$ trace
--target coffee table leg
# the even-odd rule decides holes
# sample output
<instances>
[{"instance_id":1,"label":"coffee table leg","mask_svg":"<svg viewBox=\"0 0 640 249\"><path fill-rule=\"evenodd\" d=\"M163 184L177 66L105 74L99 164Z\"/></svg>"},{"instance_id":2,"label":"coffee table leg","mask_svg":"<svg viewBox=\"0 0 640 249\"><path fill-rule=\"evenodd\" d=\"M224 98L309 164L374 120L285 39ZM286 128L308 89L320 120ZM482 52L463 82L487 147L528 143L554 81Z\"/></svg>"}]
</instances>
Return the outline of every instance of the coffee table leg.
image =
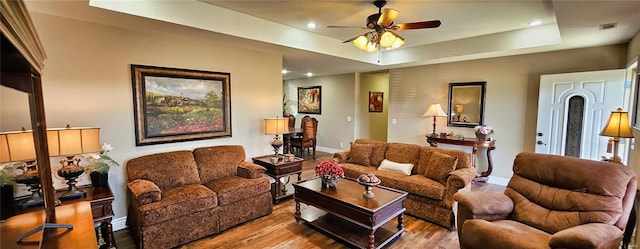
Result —
<instances>
[{"instance_id":1,"label":"coffee table leg","mask_svg":"<svg viewBox=\"0 0 640 249\"><path fill-rule=\"evenodd\" d=\"M298 182L302 181L301 180L301 176L302 172L301 172L297 174L298 176Z\"/></svg>"},{"instance_id":2,"label":"coffee table leg","mask_svg":"<svg viewBox=\"0 0 640 249\"><path fill-rule=\"evenodd\" d=\"M295 214L296 218L297 222L298 221L298 217L302 216L301 215L300 209L300 205L299 201L296 200L295 202L296 210Z\"/></svg>"},{"instance_id":3,"label":"coffee table leg","mask_svg":"<svg viewBox=\"0 0 640 249\"><path fill-rule=\"evenodd\" d=\"M374 245L375 239L375 230L371 229L373 230L370 230L370 233L368 237L369 237L369 244L368 249L375 249L375 243Z\"/></svg>"},{"instance_id":4,"label":"coffee table leg","mask_svg":"<svg viewBox=\"0 0 640 249\"><path fill-rule=\"evenodd\" d=\"M398 230L402 230L404 228L403 223L403 215L402 213L398 215L398 223L397 228Z\"/></svg>"}]
</instances>

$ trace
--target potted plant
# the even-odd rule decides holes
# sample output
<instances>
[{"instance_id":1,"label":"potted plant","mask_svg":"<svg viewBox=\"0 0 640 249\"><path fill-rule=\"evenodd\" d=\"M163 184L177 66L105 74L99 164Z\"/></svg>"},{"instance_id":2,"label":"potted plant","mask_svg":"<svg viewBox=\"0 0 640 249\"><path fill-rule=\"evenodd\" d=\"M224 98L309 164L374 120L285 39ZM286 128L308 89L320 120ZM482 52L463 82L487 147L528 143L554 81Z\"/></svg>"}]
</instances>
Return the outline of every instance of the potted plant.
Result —
<instances>
[{"instance_id":1,"label":"potted plant","mask_svg":"<svg viewBox=\"0 0 640 249\"><path fill-rule=\"evenodd\" d=\"M326 160L318 163L315 168L316 175L320 176L322 180L323 188L335 188L337 185L337 181L339 177L344 178L344 172L337 162L330 160Z\"/></svg>"},{"instance_id":2,"label":"potted plant","mask_svg":"<svg viewBox=\"0 0 640 249\"><path fill-rule=\"evenodd\" d=\"M13 163L5 163L0 165L0 197L1 195L0 201L3 206L8 205L13 202L13 190L16 183L15 180L14 167Z\"/></svg>"},{"instance_id":3,"label":"potted plant","mask_svg":"<svg viewBox=\"0 0 640 249\"><path fill-rule=\"evenodd\" d=\"M107 155L113 148L110 144L104 143L99 154L90 154L84 155L91 164L85 168L85 172L89 174L91 179L92 185L95 187L108 187L108 173L111 166L120 166L117 162Z\"/></svg>"},{"instance_id":4,"label":"potted plant","mask_svg":"<svg viewBox=\"0 0 640 249\"><path fill-rule=\"evenodd\" d=\"M488 140L490 139L490 135L494 133L494 131L491 126L485 125L479 125L474 127L475 134L477 139L480 140Z\"/></svg>"}]
</instances>

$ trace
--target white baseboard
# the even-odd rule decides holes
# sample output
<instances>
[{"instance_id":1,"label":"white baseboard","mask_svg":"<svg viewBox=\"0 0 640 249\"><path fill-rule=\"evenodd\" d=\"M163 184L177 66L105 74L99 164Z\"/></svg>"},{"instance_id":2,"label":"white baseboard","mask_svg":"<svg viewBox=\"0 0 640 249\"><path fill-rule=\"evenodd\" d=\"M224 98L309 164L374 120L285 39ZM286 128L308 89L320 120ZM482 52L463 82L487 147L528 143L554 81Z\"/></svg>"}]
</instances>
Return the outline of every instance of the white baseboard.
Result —
<instances>
[{"instance_id":1,"label":"white baseboard","mask_svg":"<svg viewBox=\"0 0 640 249\"><path fill-rule=\"evenodd\" d=\"M317 146L316 148L319 152L320 151L328 153L336 153L344 150L339 150L331 148Z\"/></svg>"},{"instance_id":2,"label":"white baseboard","mask_svg":"<svg viewBox=\"0 0 640 249\"><path fill-rule=\"evenodd\" d=\"M498 177L493 176L489 176L488 181L486 182L493 184L504 186L508 186L507 185L510 179Z\"/></svg>"},{"instance_id":3,"label":"white baseboard","mask_svg":"<svg viewBox=\"0 0 640 249\"><path fill-rule=\"evenodd\" d=\"M121 230L127 228L126 221L127 217L126 216L124 217L117 218L112 220L112 223L111 221L113 231L116 231Z\"/></svg>"}]
</instances>

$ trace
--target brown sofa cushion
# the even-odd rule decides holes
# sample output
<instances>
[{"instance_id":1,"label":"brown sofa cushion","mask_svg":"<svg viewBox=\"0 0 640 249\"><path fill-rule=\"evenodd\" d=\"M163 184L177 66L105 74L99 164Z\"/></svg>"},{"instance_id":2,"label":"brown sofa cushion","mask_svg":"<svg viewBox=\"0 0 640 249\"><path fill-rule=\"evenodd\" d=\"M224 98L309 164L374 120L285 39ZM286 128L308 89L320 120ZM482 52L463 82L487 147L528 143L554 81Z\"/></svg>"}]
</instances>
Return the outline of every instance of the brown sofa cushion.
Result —
<instances>
[{"instance_id":1,"label":"brown sofa cushion","mask_svg":"<svg viewBox=\"0 0 640 249\"><path fill-rule=\"evenodd\" d=\"M254 179L248 179L240 177L229 177L220 179L212 180L204 185L217 193L218 201L219 205L225 205L239 201L248 198L252 198L262 193L270 191L270 186L269 179L265 177Z\"/></svg>"},{"instance_id":2,"label":"brown sofa cushion","mask_svg":"<svg viewBox=\"0 0 640 249\"><path fill-rule=\"evenodd\" d=\"M420 157L420 148L423 146L413 144L395 143L388 143L387 149L385 155L385 159L395 162L402 163L410 163L414 165L418 164ZM415 166L411 172L415 174L417 170Z\"/></svg>"},{"instance_id":3,"label":"brown sofa cushion","mask_svg":"<svg viewBox=\"0 0 640 249\"><path fill-rule=\"evenodd\" d=\"M245 160L245 151L243 147L239 145L225 145L223 146L217 146L198 148L193 151L194 158L197 164L198 172L202 183L206 183L212 180L221 178L234 176L237 175L237 168L240 163Z\"/></svg>"},{"instance_id":4,"label":"brown sofa cushion","mask_svg":"<svg viewBox=\"0 0 640 249\"><path fill-rule=\"evenodd\" d=\"M510 220L503 220L491 222L480 219L475 219L471 220L466 220L463 226L460 240L462 245L466 248L549 248L548 244L551 235L532 227ZM487 235L495 235L493 236L485 236Z\"/></svg>"},{"instance_id":5,"label":"brown sofa cushion","mask_svg":"<svg viewBox=\"0 0 640 249\"><path fill-rule=\"evenodd\" d=\"M198 175L198 170L191 151L175 151L144 156L132 159L127 162L127 173L129 182L139 179L149 180L157 185L163 192L170 189L191 184L196 184L200 183L200 179Z\"/></svg>"},{"instance_id":6,"label":"brown sofa cushion","mask_svg":"<svg viewBox=\"0 0 640 249\"><path fill-rule=\"evenodd\" d=\"M428 162L426 171L424 175L429 178L437 181L445 185L448 174L452 172L456 167L458 161L457 157L449 155L434 151L431 156Z\"/></svg>"},{"instance_id":7,"label":"brown sofa cushion","mask_svg":"<svg viewBox=\"0 0 640 249\"><path fill-rule=\"evenodd\" d=\"M371 140L365 139L357 139L353 142L355 143L362 144L370 144L374 145L374 146L371 153L370 161L370 165L375 167L379 166L382 161L385 157L385 153L387 148L387 143L382 141Z\"/></svg>"},{"instance_id":8,"label":"brown sofa cushion","mask_svg":"<svg viewBox=\"0 0 640 249\"><path fill-rule=\"evenodd\" d=\"M194 213L202 210L214 208L218 205L217 196L215 192L199 184L193 184L171 189L164 192L161 200L148 204L139 206L140 218L140 225L144 226L148 226Z\"/></svg>"},{"instance_id":9,"label":"brown sofa cushion","mask_svg":"<svg viewBox=\"0 0 640 249\"><path fill-rule=\"evenodd\" d=\"M128 187L132 194L136 199L138 205L143 205L151 203L157 201L161 200L161 190L157 186L157 185L150 181L141 179L137 179L128 183Z\"/></svg>"},{"instance_id":10,"label":"brown sofa cushion","mask_svg":"<svg viewBox=\"0 0 640 249\"><path fill-rule=\"evenodd\" d=\"M441 184L435 180L429 178L423 175L414 175L398 180L405 186L398 189L414 194L429 198L435 200L443 200L445 193L445 185Z\"/></svg>"},{"instance_id":11,"label":"brown sofa cushion","mask_svg":"<svg viewBox=\"0 0 640 249\"><path fill-rule=\"evenodd\" d=\"M370 164L370 159L372 151L374 145L370 144L365 144L353 143L351 146L350 150L350 154L349 158L347 162L367 166L371 165Z\"/></svg>"},{"instance_id":12,"label":"brown sofa cushion","mask_svg":"<svg viewBox=\"0 0 640 249\"><path fill-rule=\"evenodd\" d=\"M376 168L372 167L363 166L358 164L346 163L341 163L340 165L343 169L346 178L351 178L355 179L362 174L370 173L371 172L376 171Z\"/></svg>"}]
</instances>

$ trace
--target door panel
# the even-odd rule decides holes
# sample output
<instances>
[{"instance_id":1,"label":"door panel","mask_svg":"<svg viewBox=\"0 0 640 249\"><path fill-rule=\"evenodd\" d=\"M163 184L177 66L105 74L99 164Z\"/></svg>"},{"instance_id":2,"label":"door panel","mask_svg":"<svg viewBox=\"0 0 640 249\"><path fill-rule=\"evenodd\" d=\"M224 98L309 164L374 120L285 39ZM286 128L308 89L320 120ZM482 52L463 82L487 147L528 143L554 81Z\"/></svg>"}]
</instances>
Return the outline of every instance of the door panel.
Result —
<instances>
[{"instance_id":1,"label":"door panel","mask_svg":"<svg viewBox=\"0 0 640 249\"><path fill-rule=\"evenodd\" d=\"M623 100L625 73L625 69L613 70L547 75L541 75L539 95L537 130L538 135L535 150L538 153L565 155L567 150L567 146L579 147L580 158L599 160L601 155L606 155L606 146L608 139L598 135L604 124L607 120L610 112L622 106ZM569 114L569 102L572 97L584 102L580 113ZM573 125L581 125L581 127L573 127L574 131L581 130L570 135L568 128L569 115L580 118L581 122L573 122ZM574 141L579 144L568 145L567 141ZM566 136L578 136L582 136L578 138L572 137L568 140Z\"/></svg>"}]
</instances>

